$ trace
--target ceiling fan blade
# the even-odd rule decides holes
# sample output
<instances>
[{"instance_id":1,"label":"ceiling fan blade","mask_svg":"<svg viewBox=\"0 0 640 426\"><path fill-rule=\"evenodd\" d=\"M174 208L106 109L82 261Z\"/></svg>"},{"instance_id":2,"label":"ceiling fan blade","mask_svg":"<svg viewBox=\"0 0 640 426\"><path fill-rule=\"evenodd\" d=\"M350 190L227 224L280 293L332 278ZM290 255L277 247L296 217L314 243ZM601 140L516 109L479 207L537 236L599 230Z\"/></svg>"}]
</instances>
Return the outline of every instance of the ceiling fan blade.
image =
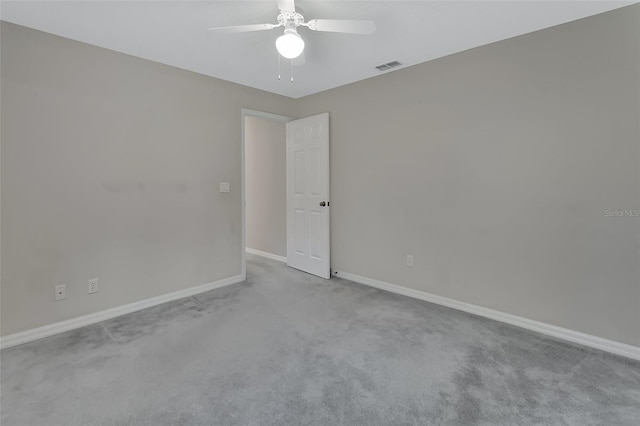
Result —
<instances>
[{"instance_id":1,"label":"ceiling fan blade","mask_svg":"<svg viewBox=\"0 0 640 426\"><path fill-rule=\"evenodd\" d=\"M278 6L278 8L282 11L295 12L295 5L294 0L277 0Z\"/></svg>"},{"instance_id":2,"label":"ceiling fan blade","mask_svg":"<svg viewBox=\"0 0 640 426\"><path fill-rule=\"evenodd\" d=\"M270 30L279 26L275 24L251 24L249 25L231 26L225 27L209 28L208 31L214 31L218 33L228 34L248 32L259 31Z\"/></svg>"},{"instance_id":3,"label":"ceiling fan blade","mask_svg":"<svg viewBox=\"0 0 640 426\"><path fill-rule=\"evenodd\" d=\"M313 19L307 22L308 28L314 31L333 32L359 34L371 34L376 30L376 26L374 22L369 20L345 20L323 19Z\"/></svg>"}]
</instances>

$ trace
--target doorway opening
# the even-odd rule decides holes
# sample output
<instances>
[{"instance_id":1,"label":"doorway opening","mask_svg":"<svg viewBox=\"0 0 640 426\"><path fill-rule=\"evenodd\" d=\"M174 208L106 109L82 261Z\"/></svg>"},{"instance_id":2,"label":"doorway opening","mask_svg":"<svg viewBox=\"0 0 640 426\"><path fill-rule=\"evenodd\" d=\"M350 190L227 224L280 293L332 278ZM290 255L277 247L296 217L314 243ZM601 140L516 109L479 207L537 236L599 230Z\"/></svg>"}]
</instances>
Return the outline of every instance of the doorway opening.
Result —
<instances>
[{"instance_id":1,"label":"doorway opening","mask_svg":"<svg viewBox=\"0 0 640 426\"><path fill-rule=\"evenodd\" d=\"M243 208L242 216L243 226L242 249L242 275L246 278L246 253L253 253L286 263L286 123L294 119L285 116L246 109L241 109L242 137L242 166Z\"/></svg>"}]
</instances>

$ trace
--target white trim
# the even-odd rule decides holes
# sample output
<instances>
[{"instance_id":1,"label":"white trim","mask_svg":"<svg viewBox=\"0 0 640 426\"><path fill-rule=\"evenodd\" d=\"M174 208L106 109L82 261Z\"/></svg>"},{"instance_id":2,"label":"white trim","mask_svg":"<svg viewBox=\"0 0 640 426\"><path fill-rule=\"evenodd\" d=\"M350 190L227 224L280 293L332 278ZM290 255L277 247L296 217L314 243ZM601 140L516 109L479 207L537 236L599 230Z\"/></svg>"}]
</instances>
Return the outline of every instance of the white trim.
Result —
<instances>
[{"instance_id":1,"label":"white trim","mask_svg":"<svg viewBox=\"0 0 640 426\"><path fill-rule=\"evenodd\" d=\"M391 292L433 303L516 326L568 341L640 361L640 347L634 346L572 330L502 312L440 296L409 288L345 272L339 271L336 276L355 282Z\"/></svg>"},{"instance_id":2,"label":"white trim","mask_svg":"<svg viewBox=\"0 0 640 426\"><path fill-rule=\"evenodd\" d=\"M183 298L244 281L241 275L237 275L214 282L185 289L121 306L78 317L44 326L39 327L5 336L0 339L0 348L4 349L10 347L33 341L103 321L164 303Z\"/></svg>"},{"instance_id":3,"label":"white trim","mask_svg":"<svg viewBox=\"0 0 640 426\"><path fill-rule=\"evenodd\" d=\"M267 258L278 261L286 263L287 262L287 258L286 257L267 252L262 251L246 247L246 252L249 253Z\"/></svg>"},{"instance_id":4,"label":"white trim","mask_svg":"<svg viewBox=\"0 0 640 426\"><path fill-rule=\"evenodd\" d=\"M245 117L250 116L259 117L279 121L285 123L293 120L293 118L281 115L264 112L245 108L241 108L241 159L240 157L241 165L241 275L242 279L246 280L246 206L246 194L245 187L246 183L245 168Z\"/></svg>"},{"instance_id":5,"label":"white trim","mask_svg":"<svg viewBox=\"0 0 640 426\"><path fill-rule=\"evenodd\" d=\"M241 114L244 116L252 116L279 121L285 123L293 120L293 118L286 116L255 110L245 108L241 108Z\"/></svg>"}]
</instances>

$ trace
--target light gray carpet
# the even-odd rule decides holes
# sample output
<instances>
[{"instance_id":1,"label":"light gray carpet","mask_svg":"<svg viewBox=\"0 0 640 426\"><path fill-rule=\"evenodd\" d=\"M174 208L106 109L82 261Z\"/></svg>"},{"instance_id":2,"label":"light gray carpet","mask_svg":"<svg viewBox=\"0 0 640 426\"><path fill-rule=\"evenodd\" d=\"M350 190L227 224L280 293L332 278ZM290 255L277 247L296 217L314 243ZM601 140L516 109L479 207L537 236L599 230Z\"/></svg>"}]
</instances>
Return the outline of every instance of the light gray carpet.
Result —
<instances>
[{"instance_id":1,"label":"light gray carpet","mask_svg":"<svg viewBox=\"0 0 640 426\"><path fill-rule=\"evenodd\" d=\"M640 425L640 368L638 363L565 343L507 325L337 279L325 281L262 258L249 256L249 279L243 283L162 305L61 335L2 351L1 393L2 425L476 425Z\"/></svg>"}]
</instances>

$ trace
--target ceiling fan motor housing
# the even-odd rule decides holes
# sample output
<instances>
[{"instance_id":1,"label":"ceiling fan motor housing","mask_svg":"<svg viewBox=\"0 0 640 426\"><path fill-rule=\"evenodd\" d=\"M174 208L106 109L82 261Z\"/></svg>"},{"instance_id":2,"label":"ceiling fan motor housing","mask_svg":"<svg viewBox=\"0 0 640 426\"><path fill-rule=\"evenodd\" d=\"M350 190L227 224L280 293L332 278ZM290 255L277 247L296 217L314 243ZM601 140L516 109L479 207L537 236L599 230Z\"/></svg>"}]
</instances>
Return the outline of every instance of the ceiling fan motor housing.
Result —
<instances>
[{"instance_id":1,"label":"ceiling fan motor housing","mask_svg":"<svg viewBox=\"0 0 640 426\"><path fill-rule=\"evenodd\" d=\"M287 11L281 11L277 18L277 20L280 26L284 26L286 30L290 29L294 29L298 26L302 25L304 22L304 17L300 13Z\"/></svg>"}]
</instances>

